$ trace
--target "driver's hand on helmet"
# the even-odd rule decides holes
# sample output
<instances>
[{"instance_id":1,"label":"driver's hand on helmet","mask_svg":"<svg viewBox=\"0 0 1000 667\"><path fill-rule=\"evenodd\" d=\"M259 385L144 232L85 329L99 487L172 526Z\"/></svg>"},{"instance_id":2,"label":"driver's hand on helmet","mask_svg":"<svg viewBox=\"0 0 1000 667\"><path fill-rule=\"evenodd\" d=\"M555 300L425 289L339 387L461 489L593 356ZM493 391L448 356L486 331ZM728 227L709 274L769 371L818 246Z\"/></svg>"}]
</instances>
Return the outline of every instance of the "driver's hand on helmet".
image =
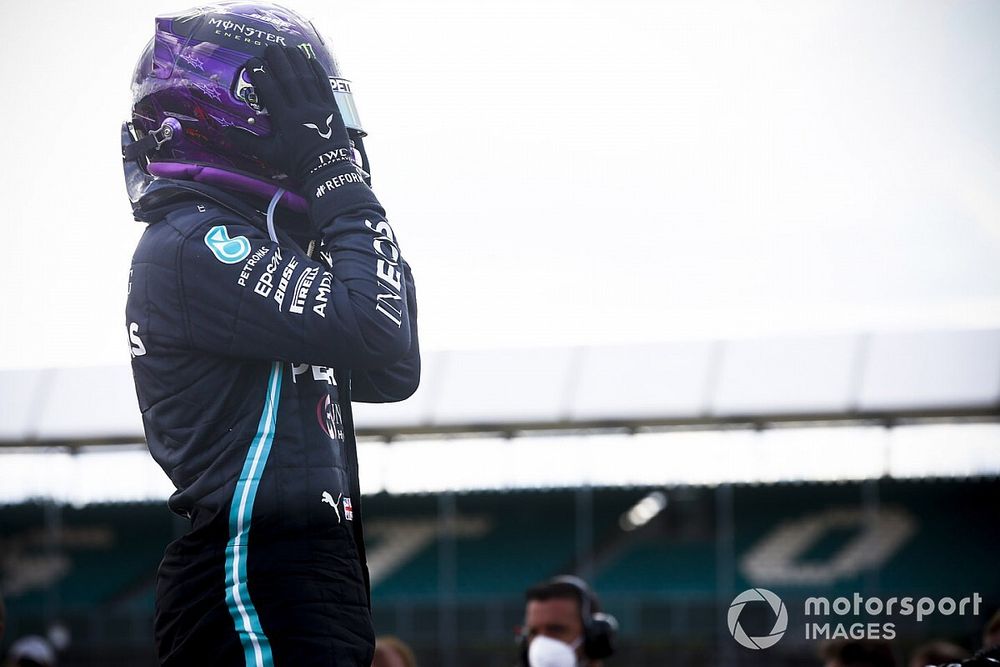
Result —
<instances>
[{"instance_id":1,"label":"driver's hand on helmet","mask_svg":"<svg viewBox=\"0 0 1000 667\"><path fill-rule=\"evenodd\" d=\"M308 191L310 183L328 179L336 174L354 172L352 145L324 68L315 58L307 58L302 50L296 47L269 45L263 58L251 58L246 64L247 72L262 105L267 111L271 127L270 133L264 136L257 135L240 128L228 127L227 136L240 150L259 158L269 165L282 171Z\"/></svg>"}]
</instances>

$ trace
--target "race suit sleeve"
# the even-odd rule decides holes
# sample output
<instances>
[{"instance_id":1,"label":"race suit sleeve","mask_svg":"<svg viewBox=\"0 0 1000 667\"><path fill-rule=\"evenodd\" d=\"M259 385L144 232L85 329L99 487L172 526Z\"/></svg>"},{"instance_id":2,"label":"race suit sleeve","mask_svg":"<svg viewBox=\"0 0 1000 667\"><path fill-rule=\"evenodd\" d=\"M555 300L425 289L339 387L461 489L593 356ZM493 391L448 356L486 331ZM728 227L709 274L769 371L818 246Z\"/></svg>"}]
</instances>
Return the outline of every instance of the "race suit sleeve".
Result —
<instances>
[{"instance_id":1,"label":"race suit sleeve","mask_svg":"<svg viewBox=\"0 0 1000 667\"><path fill-rule=\"evenodd\" d=\"M402 359L411 349L411 327L405 279L395 235L376 199L364 185L342 200L322 199L310 201L310 218L320 234L329 267L298 252L292 243L273 243L262 229L237 216L219 215L218 209L209 209L204 220L183 242L178 257L179 289L186 316L186 329L192 348L236 358L284 361L356 369L387 368Z\"/></svg>"},{"instance_id":2,"label":"race suit sleeve","mask_svg":"<svg viewBox=\"0 0 1000 667\"><path fill-rule=\"evenodd\" d=\"M351 380L351 399L359 402L380 403L400 401L407 398L415 392L420 380L421 365L417 325L417 310L416 291L409 264L403 258L401 262L405 292L405 298L410 330L410 347L403 358L390 366L378 369L352 371Z\"/></svg>"}]
</instances>

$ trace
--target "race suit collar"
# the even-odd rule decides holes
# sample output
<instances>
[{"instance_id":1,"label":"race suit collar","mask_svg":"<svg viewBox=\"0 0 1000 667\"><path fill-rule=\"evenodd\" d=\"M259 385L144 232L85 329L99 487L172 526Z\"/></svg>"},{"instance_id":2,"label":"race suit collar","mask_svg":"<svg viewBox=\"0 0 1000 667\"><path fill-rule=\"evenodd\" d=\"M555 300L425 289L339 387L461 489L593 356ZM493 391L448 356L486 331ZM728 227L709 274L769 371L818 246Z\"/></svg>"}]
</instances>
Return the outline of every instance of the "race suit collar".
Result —
<instances>
[{"instance_id":1,"label":"race suit collar","mask_svg":"<svg viewBox=\"0 0 1000 667\"><path fill-rule=\"evenodd\" d=\"M239 193L198 182L165 178L156 178L149 185L141 199L133 204L133 215L137 221L153 224L165 218L168 213L182 206L189 206L193 200L206 200L226 208L255 225L266 231L266 218L267 200L245 193ZM307 217L287 210L282 210L279 219L279 226L304 246L315 237Z\"/></svg>"}]
</instances>

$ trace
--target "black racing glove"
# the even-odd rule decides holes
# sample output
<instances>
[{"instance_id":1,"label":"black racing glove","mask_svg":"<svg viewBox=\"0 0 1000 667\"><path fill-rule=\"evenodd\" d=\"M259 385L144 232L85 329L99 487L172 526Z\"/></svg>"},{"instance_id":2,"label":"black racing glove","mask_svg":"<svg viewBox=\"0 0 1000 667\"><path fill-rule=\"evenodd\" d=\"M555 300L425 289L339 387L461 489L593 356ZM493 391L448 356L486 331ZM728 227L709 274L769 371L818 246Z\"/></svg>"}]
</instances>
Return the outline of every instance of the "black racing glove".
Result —
<instances>
[{"instance_id":1,"label":"black racing glove","mask_svg":"<svg viewBox=\"0 0 1000 667\"><path fill-rule=\"evenodd\" d=\"M259 136L238 128L229 128L226 135L240 149L258 157L269 165L286 173L301 194L311 202L330 197L339 200L374 199L353 161L353 147L333 94L327 73L316 59L308 58L299 48L268 45L263 58L251 58L245 66L262 105L268 110L272 132L267 136Z\"/></svg>"}]
</instances>

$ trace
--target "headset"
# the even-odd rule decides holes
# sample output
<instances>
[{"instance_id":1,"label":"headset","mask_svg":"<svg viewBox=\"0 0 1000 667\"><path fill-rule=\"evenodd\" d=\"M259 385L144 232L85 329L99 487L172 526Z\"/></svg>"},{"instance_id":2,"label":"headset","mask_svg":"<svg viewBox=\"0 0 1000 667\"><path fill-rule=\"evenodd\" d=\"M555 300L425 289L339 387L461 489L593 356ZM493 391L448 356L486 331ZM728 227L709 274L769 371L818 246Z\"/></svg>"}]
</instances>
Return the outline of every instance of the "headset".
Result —
<instances>
[{"instance_id":1,"label":"headset","mask_svg":"<svg viewBox=\"0 0 1000 667\"><path fill-rule=\"evenodd\" d=\"M617 648L618 622L614 616L601 612L595 612L596 596L584 579L571 575L561 575L548 580L546 584L563 584L571 586L576 592L579 599L583 636L582 651L588 659L597 660L612 656ZM522 667L529 667L528 656L529 639L526 627L517 637L519 648Z\"/></svg>"}]
</instances>

